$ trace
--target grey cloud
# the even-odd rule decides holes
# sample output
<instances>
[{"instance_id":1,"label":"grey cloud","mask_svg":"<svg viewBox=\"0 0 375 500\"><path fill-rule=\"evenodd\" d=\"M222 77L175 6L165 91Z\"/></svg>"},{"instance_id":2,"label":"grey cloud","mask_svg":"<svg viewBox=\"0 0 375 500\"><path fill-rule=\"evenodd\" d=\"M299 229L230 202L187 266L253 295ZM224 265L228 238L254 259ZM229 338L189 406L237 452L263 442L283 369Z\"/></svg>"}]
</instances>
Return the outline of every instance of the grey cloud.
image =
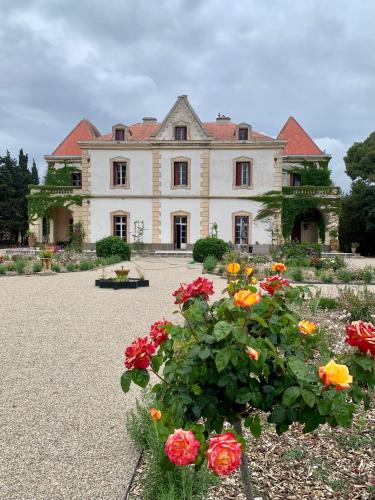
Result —
<instances>
[{"instance_id":1,"label":"grey cloud","mask_svg":"<svg viewBox=\"0 0 375 500\"><path fill-rule=\"evenodd\" d=\"M375 3L371 0L354 1L344 0L295 2L291 0L240 1L210 0L161 0L154 2L141 0L79 0L0 0L3 20L0 29L0 135L2 149L23 147L42 164L42 155L50 152L80 118L87 117L105 134L114 122L134 123L146 115L165 116L178 94L187 93L202 120L213 120L219 111L230 116L236 121L248 121L258 130L275 136L289 115L293 114L312 137L329 138L326 149L334 155L335 172L343 172L341 149L329 150L335 144L349 145L368 136L373 127L373 109L375 102L375 33L372 26L375 13ZM347 178L341 174L334 178L347 186Z\"/></svg>"}]
</instances>

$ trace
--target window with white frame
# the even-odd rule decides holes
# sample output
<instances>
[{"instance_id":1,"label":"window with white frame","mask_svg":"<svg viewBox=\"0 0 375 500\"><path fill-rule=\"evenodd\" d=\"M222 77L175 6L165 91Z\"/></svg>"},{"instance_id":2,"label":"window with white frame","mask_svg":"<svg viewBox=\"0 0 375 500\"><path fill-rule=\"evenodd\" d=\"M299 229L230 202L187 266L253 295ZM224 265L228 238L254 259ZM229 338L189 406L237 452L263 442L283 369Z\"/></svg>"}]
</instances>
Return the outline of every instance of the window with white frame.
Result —
<instances>
[{"instance_id":1,"label":"window with white frame","mask_svg":"<svg viewBox=\"0 0 375 500\"><path fill-rule=\"evenodd\" d=\"M180 187L184 186L188 186L188 163L185 161L178 161L174 162L174 186Z\"/></svg>"},{"instance_id":2,"label":"window with white frame","mask_svg":"<svg viewBox=\"0 0 375 500\"><path fill-rule=\"evenodd\" d=\"M236 161L235 182L235 186L238 187L247 187L251 185L251 166L249 161L238 161L237 163Z\"/></svg>"},{"instance_id":3,"label":"window with white frame","mask_svg":"<svg viewBox=\"0 0 375 500\"><path fill-rule=\"evenodd\" d=\"M118 186L125 186L127 183L127 163L125 162L113 162L113 185Z\"/></svg>"},{"instance_id":4,"label":"window with white frame","mask_svg":"<svg viewBox=\"0 0 375 500\"><path fill-rule=\"evenodd\" d=\"M236 244L245 245L243 244L248 244L249 240L249 216L235 216L235 230L234 239L235 239L234 243Z\"/></svg>"},{"instance_id":5,"label":"window with white frame","mask_svg":"<svg viewBox=\"0 0 375 500\"><path fill-rule=\"evenodd\" d=\"M113 220L114 236L117 236L121 238L125 241L127 240L127 216L125 215L113 215Z\"/></svg>"}]
</instances>

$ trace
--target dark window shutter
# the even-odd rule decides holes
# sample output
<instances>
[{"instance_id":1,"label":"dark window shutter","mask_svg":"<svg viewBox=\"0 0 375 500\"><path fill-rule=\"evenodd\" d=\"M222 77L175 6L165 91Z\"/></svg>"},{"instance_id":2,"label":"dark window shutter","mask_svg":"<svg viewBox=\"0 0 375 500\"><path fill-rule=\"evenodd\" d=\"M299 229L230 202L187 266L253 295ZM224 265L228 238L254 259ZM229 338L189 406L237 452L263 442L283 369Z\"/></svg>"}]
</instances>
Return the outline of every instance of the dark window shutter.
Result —
<instances>
[{"instance_id":1,"label":"dark window shutter","mask_svg":"<svg viewBox=\"0 0 375 500\"><path fill-rule=\"evenodd\" d=\"M252 177L251 179L252 174L252 170L251 163L249 162L247 163L248 167L247 165L248 171L248 185L251 186L252 184Z\"/></svg>"},{"instance_id":2,"label":"dark window shutter","mask_svg":"<svg viewBox=\"0 0 375 500\"><path fill-rule=\"evenodd\" d=\"M117 185L117 164L115 161L113 164L113 174L112 172L113 178L113 185Z\"/></svg>"},{"instance_id":3,"label":"dark window shutter","mask_svg":"<svg viewBox=\"0 0 375 500\"><path fill-rule=\"evenodd\" d=\"M184 162L184 168L186 175L185 174L186 180L186 185L187 187L189 183L188 174L188 166L187 162Z\"/></svg>"},{"instance_id":4,"label":"dark window shutter","mask_svg":"<svg viewBox=\"0 0 375 500\"><path fill-rule=\"evenodd\" d=\"M174 184L175 186L179 185L179 181L178 176L179 173L178 164L176 161L174 164Z\"/></svg>"},{"instance_id":5,"label":"dark window shutter","mask_svg":"<svg viewBox=\"0 0 375 500\"><path fill-rule=\"evenodd\" d=\"M241 184L241 162L237 162L236 165L236 175L235 184L236 186L240 186Z\"/></svg>"}]
</instances>

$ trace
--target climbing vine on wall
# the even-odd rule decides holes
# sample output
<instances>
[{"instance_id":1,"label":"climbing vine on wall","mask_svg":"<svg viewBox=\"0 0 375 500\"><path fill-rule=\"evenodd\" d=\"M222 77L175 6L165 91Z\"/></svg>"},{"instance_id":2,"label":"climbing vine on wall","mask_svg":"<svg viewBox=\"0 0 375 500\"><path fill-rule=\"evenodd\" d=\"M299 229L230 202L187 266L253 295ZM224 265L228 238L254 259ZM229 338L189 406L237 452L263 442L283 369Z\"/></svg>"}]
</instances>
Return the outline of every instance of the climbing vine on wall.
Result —
<instances>
[{"instance_id":1,"label":"climbing vine on wall","mask_svg":"<svg viewBox=\"0 0 375 500\"><path fill-rule=\"evenodd\" d=\"M328 198L315 194L293 193L293 188L286 187L279 191L271 191L262 195L250 197L251 200L259 202L263 205L255 219L262 220L274 217L281 212L282 230L283 238L288 239L291 235L295 220L298 216L306 217L311 210L318 210L324 214L333 213L338 213L340 208L340 198ZM324 243L325 235L325 225L324 216L318 218L317 222L320 238Z\"/></svg>"},{"instance_id":2,"label":"climbing vine on wall","mask_svg":"<svg viewBox=\"0 0 375 500\"><path fill-rule=\"evenodd\" d=\"M79 168L69 165L65 165L60 168L56 168L52 165L49 165L45 178L45 185L37 185L39 186L30 185L29 188L31 191L35 188L36 192L31 192L28 196L28 205L29 221L32 222L43 217L48 217L52 210L56 208L68 208L74 205L82 206L83 199L91 197L87 195L74 194L74 189L71 185L71 174L79 171Z\"/></svg>"},{"instance_id":3,"label":"climbing vine on wall","mask_svg":"<svg viewBox=\"0 0 375 500\"><path fill-rule=\"evenodd\" d=\"M300 176L301 186L332 186L332 182L330 176L331 172L328 167L329 160L320 160L319 163L312 161L308 161L306 160L301 162L301 166L297 166L292 169L288 169L288 173L298 174Z\"/></svg>"}]
</instances>

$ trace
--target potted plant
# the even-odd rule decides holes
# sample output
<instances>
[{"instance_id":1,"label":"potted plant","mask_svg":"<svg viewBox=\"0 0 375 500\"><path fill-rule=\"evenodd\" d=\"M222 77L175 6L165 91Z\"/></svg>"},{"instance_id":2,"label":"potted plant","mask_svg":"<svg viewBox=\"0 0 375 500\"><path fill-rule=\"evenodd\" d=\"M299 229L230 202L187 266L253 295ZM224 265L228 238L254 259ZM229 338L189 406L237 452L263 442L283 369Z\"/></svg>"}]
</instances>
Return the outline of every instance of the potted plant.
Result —
<instances>
[{"instance_id":1,"label":"potted plant","mask_svg":"<svg viewBox=\"0 0 375 500\"><path fill-rule=\"evenodd\" d=\"M126 280L130 271L129 269L124 269L123 265L122 267L121 265L121 269L117 269L114 271L117 277L121 279Z\"/></svg>"},{"instance_id":2,"label":"potted plant","mask_svg":"<svg viewBox=\"0 0 375 500\"><path fill-rule=\"evenodd\" d=\"M52 253L47 249L43 249L41 252L41 259L42 267L43 271L49 272L51 271L52 257Z\"/></svg>"},{"instance_id":3,"label":"potted plant","mask_svg":"<svg viewBox=\"0 0 375 500\"><path fill-rule=\"evenodd\" d=\"M339 251L339 247L338 232L337 228L333 228L329 233L329 234L331 238L330 243L330 247L331 251L337 252Z\"/></svg>"},{"instance_id":4,"label":"potted plant","mask_svg":"<svg viewBox=\"0 0 375 500\"><path fill-rule=\"evenodd\" d=\"M359 248L359 243L355 242L352 242L351 245L351 250L353 254L355 254L357 250L358 246Z\"/></svg>"},{"instance_id":5,"label":"potted plant","mask_svg":"<svg viewBox=\"0 0 375 500\"><path fill-rule=\"evenodd\" d=\"M28 243L29 247L35 248L37 243L37 241L35 233L31 231L28 231L27 234L28 239Z\"/></svg>"}]
</instances>

